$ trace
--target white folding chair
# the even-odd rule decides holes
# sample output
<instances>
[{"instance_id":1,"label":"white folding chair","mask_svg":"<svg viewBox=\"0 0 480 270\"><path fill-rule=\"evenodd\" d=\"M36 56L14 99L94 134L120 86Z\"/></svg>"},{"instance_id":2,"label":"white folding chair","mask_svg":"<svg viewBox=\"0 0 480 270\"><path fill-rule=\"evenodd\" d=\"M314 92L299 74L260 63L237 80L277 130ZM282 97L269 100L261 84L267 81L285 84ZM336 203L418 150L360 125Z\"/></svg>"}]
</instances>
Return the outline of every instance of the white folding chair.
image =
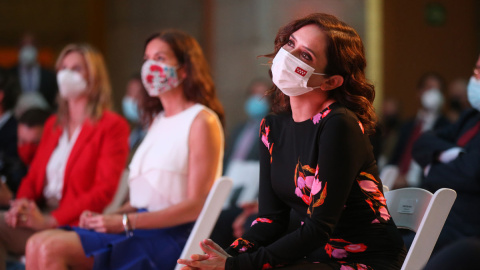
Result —
<instances>
[{"instance_id":1,"label":"white folding chair","mask_svg":"<svg viewBox=\"0 0 480 270\"><path fill-rule=\"evenodd\" d=\"M444 225L445 221L456 198L456 192L451 189L443 188L438 190L433 194L426 190L419 188L401 188L384 193L388 208L394 221L399 228L406 228L416 232L415 237L401 269L404 270L411 270L422 269L427 262L435 245L439 235Z\"/></svg>"},{"instance_id":2,"label":"white folding chair","mask_svg":"<svg viewBox=\"0 0 480 270\"><path fill-rule=\"evenodd\" d=\"M240 206L245 203L256 201L258 196L259 182L260 166L259 161L249 160L232 160L229 164L227 169L224 175L230 177L233 181L233 191L241 188L241 192L236 200L236 205ZM230 205L231 198L233 194L230 195L224 204L224 209L227 209Z\"/></svg>"},{"instance_id":3,"label":"white folding chair","mask_svg":"<svg viewBox=\"0 0 480 270\"><path fill-rule=\"evenodd\" d=\"M392 190L394 184L396 179L397 178L399 173L398 166L392 165L387 165L381 170L380 174L380 178L384 186L385 186L390 190Z\"/></svg>"},{"instance_id":4,"label":"white folding chair","mask_svg":"<svg viewBox=\"0 0 480 270\"><path fill-rule=\"evenodd\" d=\"M204 254L199 245L202 240L209 237L212 231L222 209L222 205L229 194L233 184L233 181L228 177L222 176L214 184L211 189L200 214L196 221L191 233L179 258L190 259L190 256L194 254ZM179 270L183 265L177 264L175 270Z\"/></svg>"},{"instance_id":5,"label":"white folding chair","mask_svg":"<svg viewBox=\"0 0 480 270\"><path fill-rule=\"evenodd\" d=\"M128 181L129 171L128 169L124 169L122 173L118 187L113 199L111 203L105 208L103 212L104 214L108 214L112 213L121 207L125 201L127 197L128 193Z\"/></svg>"}]
</instances>

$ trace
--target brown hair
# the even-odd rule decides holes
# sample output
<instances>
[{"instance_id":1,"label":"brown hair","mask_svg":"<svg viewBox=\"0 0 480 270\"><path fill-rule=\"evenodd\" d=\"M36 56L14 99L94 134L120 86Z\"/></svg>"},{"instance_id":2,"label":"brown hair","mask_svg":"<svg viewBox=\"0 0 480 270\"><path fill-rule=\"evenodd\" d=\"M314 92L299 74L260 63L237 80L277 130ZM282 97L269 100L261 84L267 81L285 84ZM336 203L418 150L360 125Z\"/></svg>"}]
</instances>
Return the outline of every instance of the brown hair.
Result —
<instances>
[{"instance_id":1,"label":"brown hair","mask_svg":"<svg viewBox=\"0 0 480 270\"><path fill-rule=\"evenodd\" d=\"M101 53L96 49L90 45L86 44L69 44L61 52L56 63L56 67L57 73L61 67L62 62L66 55L72 52L78 52L83 55L87 66L88 74L88 98L87 111L91 120L97 120L102 116L103 112L111 107L111 86L106 67ZM68 122L69 117L68 108L68 101L59 95L58 96L58 102L59 106L58 111L58 123L64 125Z\"/></svg>"},{"instance_id":2,"label":"brown hair","mask_svg":"<svg viewBox=\"0 0 480 270\"><path fill-rule=\"evenodd\" d=\"M366 81L365 74L366 60L364 54L364 49L363 44L358 34L354 29L338 19L334 16L322 13L315 13L291 22L284 27L280 28L275 39L275 49L273 53L264 56L273 58L282 46L287 43L291 34L304 26L312 24L316 25L327 35L327 46L326 50L327 64L325 71L327 77L333 75L339 75L343 77L344 81L341 86L333 90L329 91L329 95L343 105L355 113L363 125L368 135L374 133L376 122L377 120L372 103L375 97L374 86ZM291 112L290 102L289 97L285 95L274 85L270 92L274 97L273 111L277 113L284 112Z\"/></svg>"},{"instance_id":3,"label":"brown hair","mask_svg":"<svg viewBox=\"0 0 480 270\"><path fill-rule=\"evenodd\" d=\"M187 100L202 104L215 112L219 118L222 124L224 124L224 111L222 106L216 95L215 85L211 76L209 67L200 46L194 38L184 32L177 30L166 30L159 33L155 33L146 40L145 47L152 40L157 38L167 43L174 53L181 66L185 69L186 77L183 81L183 92ZM157 97L149 97L141 103L143 103L143 109L150 123L154 115L162 111L163 107L160 101Z\"/></svg>"}]
</instances>

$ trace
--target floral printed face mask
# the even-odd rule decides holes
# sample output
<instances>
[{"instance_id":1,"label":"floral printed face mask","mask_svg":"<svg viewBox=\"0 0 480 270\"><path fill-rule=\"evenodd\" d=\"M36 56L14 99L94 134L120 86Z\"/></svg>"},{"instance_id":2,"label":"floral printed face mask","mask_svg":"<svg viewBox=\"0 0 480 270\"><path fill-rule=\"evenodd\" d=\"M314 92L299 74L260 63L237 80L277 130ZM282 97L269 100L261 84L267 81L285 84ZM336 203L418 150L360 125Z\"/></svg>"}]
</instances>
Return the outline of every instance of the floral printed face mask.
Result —
<instances>
[{"instance_id":1,"label":"floral printed face mask","mask_svg":"<svg viewBox=\"0 0 480 270\"><path fill-rule=\"evenodd\" d=\"M177 70L177 67L172 66L153 60L148 60L143 63L141 73L142 81L146 89L150 96L157 96L161 94L178 86L182 82L178 78L176 70Z\"/></svg>"}]
</instances>

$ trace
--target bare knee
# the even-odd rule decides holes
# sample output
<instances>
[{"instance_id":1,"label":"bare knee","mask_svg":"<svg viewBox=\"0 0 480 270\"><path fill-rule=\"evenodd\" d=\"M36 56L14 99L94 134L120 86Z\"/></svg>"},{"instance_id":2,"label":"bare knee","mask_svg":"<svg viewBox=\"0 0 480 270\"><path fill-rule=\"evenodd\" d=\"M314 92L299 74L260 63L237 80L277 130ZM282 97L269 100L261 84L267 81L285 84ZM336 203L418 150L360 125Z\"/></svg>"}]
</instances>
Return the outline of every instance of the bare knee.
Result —
<instances>
[{"instance_id":1,"label":"bare knee","mask_svg":"<svg viewBox=\"0 0 480 270\"><path fill-rule=\"evenodd\" d=\"M37 267L40 269L49 269L49 265L53 262L57 264L62 262L62 258L64 254L65 248L61 236L64 232L60 230L49 230L41 232L35 234L27 240L26 251L26 265L28 269L33 269Z\"/></svg>"}]
</instances>

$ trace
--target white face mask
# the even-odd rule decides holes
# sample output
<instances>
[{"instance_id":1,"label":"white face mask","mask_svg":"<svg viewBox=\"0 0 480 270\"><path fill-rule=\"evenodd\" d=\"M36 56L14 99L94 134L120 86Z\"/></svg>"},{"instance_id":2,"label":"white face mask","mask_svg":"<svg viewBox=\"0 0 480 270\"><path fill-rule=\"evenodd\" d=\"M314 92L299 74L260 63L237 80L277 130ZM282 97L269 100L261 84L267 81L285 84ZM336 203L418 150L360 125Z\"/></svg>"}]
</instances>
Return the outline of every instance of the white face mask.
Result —
<instances>
[{"instance_id":1,"label":"white face mask","mask_svg":"<svg viewBox=\"0 0 480 270\"><path fill-rule=\"evenodd\" d=\"M146 89L150 96L158 96L158 95L174 88L178 86L182 82L178 78L176 70L177 68L173 66L168 65L158 61L152 60L146 60L142 67L141 73L142 81Z\"/></svg>"},{"instance_id":2,"label":"white face mask","mask_svg":"<svg viewBox=\"0 0 480 270\"><path fill-rule=\"evenodd\" d=\"M421 98L421 102L424 108L430 111L438 111L441 107L442 106L444 101L442 93L438 89L434 88L432 88L427 90L422 94Z\"/></svg>"},{"instance_id":3,"label":"white face mask","mask_svg":"<svg viewBox=\"0 0 480 270\"><path fill-rule=\"evenodd\" d=\"M277 53L273 61L272 67L271 67L273 83L287 96L298 96L320 87L308 87L307 84L309 79L312 74L319 75L327 75L322 73L314 73L314 68L305 63L284 49L282 47Z\"/></svg>"},{"instance_id":4,"label":"white face mask","mask_svg":"<svg viewBox=\"0 0 480 270\"><path fill-rule=\"evenodd\" d=\"M80 73L72 70L66 69L62 69L57 74L57 81L59 89L60 95L64 98L75 98L85 92L87 88L87 82Z\"/></svg>"},{"instance_id":5,"label":"white face mask","mask_svg":"<svg viewBox=\"0 0 480 270\"><path fill-rule=\"evenodd\" d=\"M473 75L470 79L467 89L467 94L469 102L473 108L479 111L480 111L480 80L477 80Z\"/></svg>"},{"instance_id":6,"label":"white face mask","mask_svg":"<svg viewBox=\"0 0 480 270\"><path fill-rule=\"evenodd\" d=\"M36 63L37 57L37 51L35 47L31 45L25 45L20 49L19 56L19 61L21 65L31 66L32 65Z\"/></svg>"}]
</instances>

